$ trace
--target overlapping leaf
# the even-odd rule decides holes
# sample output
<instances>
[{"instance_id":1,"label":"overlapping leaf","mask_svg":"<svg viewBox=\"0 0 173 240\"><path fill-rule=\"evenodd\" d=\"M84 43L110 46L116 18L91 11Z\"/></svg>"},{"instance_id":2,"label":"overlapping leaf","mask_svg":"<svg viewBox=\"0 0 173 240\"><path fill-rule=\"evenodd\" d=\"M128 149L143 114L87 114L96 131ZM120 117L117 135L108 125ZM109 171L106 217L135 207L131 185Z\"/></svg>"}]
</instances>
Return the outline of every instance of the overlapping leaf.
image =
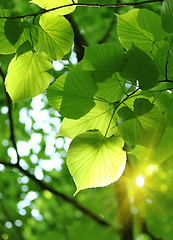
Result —
<instances>
[{"instance_id":1,"label":"overlapping leaf","mask_svg":"<svg viewBox=\"0 0 173 240\"><path fill-rule=\"evenodd\" d=\"M108 137L114 134L115 130L116 122L115 118L111 121L112 113L112 112L108 103L100 102L101 101L96 101L96 105L89 113L77 120L75 120L64 118L62 122L60 130L58 134L58 136L64 136L72 139L78 135L79 134L88 130L91 130L98 129L104 136L106 132L109 125L109 128L109 129L107 133L107 137ZM110 127L109 124L111 120Z\"/></svg>"},{"instance_id":2,"label":"overlapping leaf","mask_svg":"<svg viewBox=\"0 0 173 240\"><path fill-rule=\"evenodd\" d=\"M41 7L42 8L47 9L60 8L56 10L56 14L57 13L61 15L65 15L70 13L74 11L75 9L75 7L73 6L68 7L67 5L73 4L73 1L72 0L31 0L30 3L34 3ZM78 3L77 2L77 1L75 0L74 2ZM67 6L65 7L62 6Z\"/></svg>"},{"instance_id":3,"label":"overlapping leaf","mask_svg":"<svg viewBox=\"0 0 173 240\"><path fill-rule=\"evenodd\" d=\"M23 31L24 27L21 21L22 20L16 19L7 19L5 23L4 29L6 38L9 40L12 45L14 45L19 39Z\"/></svg>"},{"instance_id":4,"label":"overlapping leaf","mask_svg":"<svg viewBox=\"0 0 173 240\"><path fill-rule=\"evenodd\" d=\"M44 53L34 53L30 51L29 52L22 55L17 58L13 58L8 68L8 73L5 81L6 89L10 96L13 101L15 102L19 100L33 97L43 92L49 85L52 79L52 76L46 71L51 70L52 66L46 54Z\"/></svg>"},{"instance_id":5,"label":"overlapping leaf","mask_svg":"<svg viewBox=\"0 0 173 240\"><path fill-rule=\"evenodd\" d=\"M47 94L48 100L51 106L55 109L63 116L68 118L77 119L83 116L91 110L95 105L93 98L97 90L97 88L96 83L95 83L91 74L87 72L81 71L69 71L71 72L67 75L63 75L52 84L48 89Z\"/></svg>"},{"instance_id":6,"label":"overlapping leaf","mask_svg":"<svg viewBox=\"0 0 173 240\"><path fill-rule=\"evenodd\" d=\"M134 110L133 110L128 107L123 107L117 111L120 118L120 122L118 128L119 131L121 136L124 140L132 145L134 145L139 144L148 147L152 147L150 148L157 146L160 140L164 130L165 126L165 122L162 114L158 108L152 104L147 99L143 98L139 98L134 101Z\"/></svg>"},{"instance_id":7,"label":"overlapping leaf","mask_svg":"<svg viewBox=\"0 0 173 240\"><path fill-rule=\"evenodd\" d=\"M146 9L134 9L122 15L117 15L118 19L118 21L117 30L120 42L124 45L125 48L129 49L132 45L132 43L146 53L157 52L157 51L159 47L158 47L162 40L164 39L165 33L162 28L160 16L155 13L150 11Z\"/></svg>"},{"instance_id":8,"label":"overlapping leaf","mask_svg":"<svg viewBox=\"0 0 173 240\"><path fill-rule=\"evenodd\" d=\"M162 7L161 12L162 25L164 30L169 33L173 33L173 0L164 0L163 3Z\"/></svg>"},{"instance_id":9,"label":"overlapping leaf","mask_svg":"<svg viewBox=\"0 0 173 240\"><path fill-rule=\"evenodd\" d=\"M69 22L62 16L61 16L54 12L50 12L42 15L39 22L40 23L41 29L39 29L38 40L37 50L39 51L43 51L48 54L49 58L52 60L58 60L62 59L64 55L68 53L71 50L74 38L74 36L72 28Z\"/></svg>"},{"instance_id":10,"label":"overlapping leaf","mask_svg":"<svg viewBox=\"0 0 173 240\"><path fill-rule=\"evenodd\" d=\"M83 133L77 136L72 142L68 151L67 158L67 163L68 167L77 187L76 193L83 189L95 187L101 187L106 186L115 181L119 179L123 172L125 167L126 161L126 153L122 149L124 144L122 138L118 137L105 138L101 133L97 131L98 132L91 132Z\"/></svg>"},{"instance_id":11,"label":"overlapping leaf","mask_svg":"<svg viewBox=\"0 0 173 240\"><path fill-rule=\"evenodd\" d=\"M159 50L155 56L154 59L158 67L160 74L160 80L164 80L166 77L167 74L167 79L172 80L173 80L173 44L172 40L170 40L164 43L164 44Z\"/></svg>"},{"instance_id":12,"label":"overlapping leaf","mask_svg":"<svg viewBox=\"0 0 173 240\"><path fill-rule=\"evenodd\" d=\"M15 48L12 44L6 37L4 29L6 21L8 20L5 19L1 19L0 24L0 44L1 42L0 47L0 54L10 54L15 52Z\"/></svg>"},{"instance_id":13,"label":"overlapping leaf","mask_svg":"<svg viewBox=\"0 0 173 240\"><path fill-rule=\"evenodd\" d=\"M139 87L143 90L151 88L155 86L158 80L159 76L159 72L158 72L156 64L153 61L147 54L138 48L133 45L132 46L127 53L127 56L128 62L125 69L124 70L121 74L124 78L132 82L133 85L138 79L139 83Z\"/></svg>"},{"instance_id":14,"label":"overlapping leaf","mask_svg":"<svg viewBox=\"0 0 173 240\"><path fill-rule=\"evenodd\" d=\"M103 81L107 79L108 78L112 77L112 74L116 72L122 71L125 65L126 59L125 54L123 48L121 44L117 42L118 43L106 43L99 45L92 46L87 48L85 48L85 52L83 61L83 69L86 70L92 71L95 76L96 81Z\"/></svg>"},{"instance_id":15,"label":"overlapping leaf","mask_svg":"<svg viewBox=\"0 0 173 240\"><path fill-rule=\"evenodd\" d=\"M104 99L109 102L115 102L121 99L124 95L126 91L125 84L125 82L121 82L121 80L119 80L117 76L113 76L112 78L109 78L104 81L105 82L98 82L97 84L98 88L98 92L96 94L97 97L103 99Z\"/></svg>"}]
</instances>

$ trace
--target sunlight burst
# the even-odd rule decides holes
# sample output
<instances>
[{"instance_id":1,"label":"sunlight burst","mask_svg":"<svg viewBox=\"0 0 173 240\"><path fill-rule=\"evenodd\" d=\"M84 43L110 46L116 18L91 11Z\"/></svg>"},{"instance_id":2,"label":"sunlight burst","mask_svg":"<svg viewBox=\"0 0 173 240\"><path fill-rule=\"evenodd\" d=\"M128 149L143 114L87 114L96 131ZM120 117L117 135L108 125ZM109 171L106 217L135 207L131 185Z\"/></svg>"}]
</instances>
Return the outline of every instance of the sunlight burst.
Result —
<instances>
[{"instance_id":1,"label":"sunlight burst","mask_svg":"<svg viewBox=\"0 0 173 240\"><path fill-rule=\"evenodd\" d=\"M143 176L138 176L136 179L136 183L139 187L143 187L145 182L145 181Z\"/></svg>"}]
</instances>

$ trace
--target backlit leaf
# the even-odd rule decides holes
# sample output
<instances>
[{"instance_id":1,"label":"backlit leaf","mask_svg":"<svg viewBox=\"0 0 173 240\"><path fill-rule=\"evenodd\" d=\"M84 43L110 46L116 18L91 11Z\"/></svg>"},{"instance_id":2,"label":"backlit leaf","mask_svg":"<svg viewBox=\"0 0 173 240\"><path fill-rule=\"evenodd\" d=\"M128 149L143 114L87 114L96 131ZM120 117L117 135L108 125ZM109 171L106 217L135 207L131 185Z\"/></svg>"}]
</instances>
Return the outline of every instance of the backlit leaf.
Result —
<instances>
[{"instance_id":1,"label":"backlit leaf","mask_svg":"<svg viewBox=\"0 0 173 240\"><path fill-rule=\"evenodd\" d=\"M98 129L104 136L106 132L112 116L112 114L110 106L106 103L98 101L96 101L96 105L89 113L77 120L75 120L64 118L62 122L60 130L58 134L58 136L62 136L67 137L72 139L79 134L88 130L91 130ZM114 118L111 122L107 136L108 137L114 134L115 131L116 121Z\"/></svg>"},{"instance_id":2,"label":"backlit leaf","mask_svg":"<svg viewBox=\"0 0 173 240\"><path fill-rule=\"evenodd\" d=\"M16 19L7 19L7 21L5 23L4 29L6 37L10 42L10 43L14 45L19 39L23 31L24 27L21 21L22 20Z\"/></svg>"},{"instance_id":3,"label":"backlit leaf","mask_svg":"<svg viewBox=\"0 0 173 240\"><path fill-rule=\"evenodd\" d=\"M162 114L158 108L149 102L149 100L143 98L139 98L134 101L134 110L133 110L128 107L122 107L122 108L118 110L118 113L120 120L118 127L121 136L124 140L124 141L129 143L133 145L139 144L148 147L152 147L150 148L157 146L162 136L163 132L165 128L165 122Z\"/></svg>"},{"instance_id":4,"label":"backlit leaf","mask_svg":"<svg viewBox=\"0 0 173 240\"><path fill-rule=\"evenodd\" d=\"M57 13L61 15L65 15L70 13L74 11L75 9L75 7L74 6L66 7L60 7L62 6L66 6L72 4L73 2L72 0L31 0L30 3L34 3L41 7L42 8L47 9L60 8L56 10L56 14ZM77 3L77 1L75 0L74 2Z\"/></svg>"},{"instance_id":5,"label":"backlit leaf","mask_svg":"<svg viewBox=\"0 0 173 240\"><path fill-rule=\"evenodd\" d=\"M5 19L1 19L0 22L0 44L1 42L0 47L0 54L10 54L15 52L15 48L7 38L4 31L5 24L7 20Z\"/></svg>"},{"instance_id":6,"label":"backlit leaf","mask_svg":"<svg viewBox=\"0 0 173 240\"><path fill-rule=\"evenodd\" d=\"M63 116L68 118L77 119L83 116L91 110L95 105L93 98L97 90L97 88L96 83L95 83L91 74L87 72L81 71L69 71L71 72L67 75L63 75L54 82L48 89L47 94L48 100L51 106L55 109Z\"/></svg>"},{"instance_id":7,"label":"backlit leaf","mask_svg":"<svg viewBox=\"0 0 173 240\"><path fill-rule=\"evenodd\" d=\"M99 132L86 132L88 133L83 133L77 136L72 142L68 151L67 158L67 163L68 167L77 187L76 193L83 189L97 187L101 187L106 186L119 179L123 172L125 167L126 161L126 153L122 150L123 146L123 141L120 137L116 137L106 138Z\"/></svg>"},{"instance_id":8,"label":"backlit leaf","mask_svg":"<svg viewBox=\"0 0 173 240\"><path fill-rule=\"evenodd\" d=\"M165 34L162 28L160 16L153 12L146 9L133 9L122 15L117 15L118 19L117 30L120 42L124 45L125 48L129 49L132 45L132 43L136 46L142 50L147 53L155 52L158 50L158 46L160 42L160 41L164 39Z\"/></svg>"},{"instance_id":9,"label":"backlit leaf","mask_svg":"<svg viewBox=\"0 0 173 240\"><path fill-rule=\"evenodd\" d=\"M173 0L164 0L163 3L162 7L161 12L162 25L164 30L169 33L173 33Z\"/></svg>"},{"instance_id":10,"label":"backlit leaf","mask_svg":"<svg viewBox=\"0 0 173 240\"><path fill-rule=\"evenodd\" d=\"M98 92L96 94L97 97L103 99L104 99L109 102L114 102L120 100L124 95L126 90L124 82L122 82L117 78L119 77L114 76L111 78L106 79L104 82L98 82L97 84L98 88Z\"/></svg>"},{"instance_id":11,"label":"backlit leaf","mask_svg":"<svg viewBox=\"0 0 173 240\"><path fill-rule=\"evenodd\" d=\"M116 72L122 71L125 65L126 59L126 57L123 48L121 44L117 42L118 43L106 43L99 45L92 46L87 48L85 48L85 52L83 61L83 69L85 70L94 71L93 74L95 75L96 81L103 81L107 79L108 78L112 77L112 74Z\"/></svg>"},{"instance_id":12,"label":"backlit leaf","mask_svg":"<svg viewBox=\"0 0 173 240\"><path fill-rule=\"evenodd\" d=\"M52 66L46 54L42 53L34 53L30 51L18 57L13 58L8 68L8 73L5 81L6 89L10 96L13 101L15 102L19 100L33 97L43 92L49 85L52 79L52 76L46 71L51 70Z\"/></svg>"},{"instance_id":13,"label":"backlit leaf","mask_svg":"<svg viewBox=\"0 0 173 240\"><path fill-rule=\"evenodd\" d=\"M71 50L74 38L74 36L72 28L69 22L62 16L61 16L54 12L50 12L42 15L39 22L41 27L39 30L38 35L38 43L37 47L36 47L38 51L43 51L48 54L49 58L52 60L58 60L62 59L64 55L65 55Z\"/></svg>"},{"instance_id":14,"label":"backlit leaf","mask_svg":"<svg viewBox=\"0 0 173 240\"><path fill-rule=\"evenodd\" d=\"M122 77L123 77L130 81L134 84L138 79L139 83L139 87L144 90L147 89L151 88L155 86L158 80L159 76L159 72L158 72L156 64L153 61L147 54L138 48L133 45L129 50L127 53L127 56L128 62L126 66L126 67L122 73L120 73Z\"/></svg>"}]
</instances>

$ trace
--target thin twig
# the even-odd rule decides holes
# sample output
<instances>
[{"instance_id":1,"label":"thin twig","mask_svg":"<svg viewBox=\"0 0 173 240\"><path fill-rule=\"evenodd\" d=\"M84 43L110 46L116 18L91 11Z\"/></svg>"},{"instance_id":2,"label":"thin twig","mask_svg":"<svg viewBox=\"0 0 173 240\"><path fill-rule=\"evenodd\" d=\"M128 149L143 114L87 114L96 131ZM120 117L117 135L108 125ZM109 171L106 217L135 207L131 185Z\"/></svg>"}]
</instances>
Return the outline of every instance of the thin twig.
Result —
<instances>
[{"instance_id":1,"label":"thin twig","mask_svg":"<svg viewBox=\"0 0 173 240\"><path fill-rule=\"evenodd\" d=\"M29 17L41 15L41 14L49 12L56 10L65 8L70 7L95 7L99 8L106 7L113 8L117 8L125 6L136 6L146 4L154 3L159 2L163 2L163 0L152 0L150 1L137 2L127 3L123 3L111 4L107 4L85 3L74 3L61 6L56 7L49 9L45 9L37 13L28 14L20 16L15 16L5 17L7 16L0 17L1 18L9 19L13 19Z\"/></svg>"},{"instance_id":2,"label":"thin twig","mask_svg":"<svg viewBox=\"0 0 173 240\"><path fill-rule=\"evenodd\" d=\"M112 121L115 113L117 109L118 109L121 104L125 104L123 103L130 97L136 93L140 88L136 88L134 91L129 94L120 102L118 102L118 103L114 109L110 120L106 131L105 136L106 138L109 129Z\"/></svg>"},{"instance_id":3,"label":"thin twig","mask_svg":"<svg viewBox=\"0 0 173 240\"><path fill-rule=\"evenodd\" d=\"M173 80L169 80L168 79L164 80L157 81L160 82L172 82L173 84ZM164 74L167 75L167 72ZM165 76L166 78L168 77L166 76Z\"/></svg>"},{"instance_id":4,"label":"thin twig","mask_svg":"<svg viewBox=\"0 0 173 240\"><path fill-rule=\"evenodd\" d=\"M0 67L0 74L3 80L4 84L4 89L6 96L7 103L8 109L8 116L10 124L10 139L16 152L17 158L17 164L19 165L20 156L19 156L16 143L14 129L13 119L12 115L12 111L11 100L7 92L6 93L5 84L5 77L6 77L4 73Z\"/></svg>"},{"instance_id":5,"label":"thin twig","mask_svg":"<svg viewBox=\"0 0 173 240\"><path fill-rule=\"evenodd\" d=\"M172 43L172 38L167 52L165 67L165 76L167 83L169 81L168 78L167 73L168 75L168 68L167 70L168 66L169 54L171 45Z\"/></svg>"}]
</instances>

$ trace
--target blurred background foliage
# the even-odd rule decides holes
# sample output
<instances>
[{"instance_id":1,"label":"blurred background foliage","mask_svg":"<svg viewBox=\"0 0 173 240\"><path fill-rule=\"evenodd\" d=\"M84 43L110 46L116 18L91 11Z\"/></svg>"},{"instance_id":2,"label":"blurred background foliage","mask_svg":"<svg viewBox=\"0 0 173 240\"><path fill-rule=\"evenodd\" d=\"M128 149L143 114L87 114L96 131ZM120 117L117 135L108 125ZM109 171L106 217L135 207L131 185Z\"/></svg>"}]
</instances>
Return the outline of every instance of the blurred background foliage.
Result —
<instances>
[{"instance_id":1,"label":"blurred background foliage","mask_svg":"<svg viewBox=\"0 0 173 240\"><path fill-rule=\"evenodd\" d=\"M31 100L21 101L17 103L9 109L9 99L4 89L3 82L3 77L1 74L0 82L0 161L15 164L17 160L17 155L11 140L11 126L9 115L12 114L14 134L20 160L19 165L25 171L20 171L11 165L7 166L0 164L0 240L39 240L73 240L77 239L117 240L121 239L128 240L146 240L157 239L172 240L173 232L173 181L173 153L170 140L163 139L162 145L168 147L169 154L163 161L158 158L157 154L136 148L128 156L128 162L125 171L119 181L107 187L87 190L83 190L74 197L75 187L65 162L66 154L70 140L62 138L55 138L60 126L61 118L48 104L44 94L38 96ZM116 41L116 24L115 11L119 13L125 12L133 7L109 8L86 8L78 7L70 16L66 16L73 26L75 33L75 44L70 59L53 63L55 79L83 57L83 46L89 46L93 44L112 41ZM14 0L6 1L0 0L0 7L10 9L12 15L22 15L39 11L39 7L33 4L28 4L29 0ZM14 55L0 55L0 65L2 70L6 75L8 64ZM158 13L161 3L154 3L144 6ZM52 190L58 191L71 199L73 203L56 196ZM81 0L80 2L108 3L108 0ZM86 209L86 211L75 206L74 202L78 203ZM143 184L136 180L140 175L143 180ZM52 187L47 189L40 182ZM109 3L115 3L115 0L110 0ZM91 214L99 218L94 219ZM31 176L35 176L34 181Z\"/></svg>"}]
</instances>

